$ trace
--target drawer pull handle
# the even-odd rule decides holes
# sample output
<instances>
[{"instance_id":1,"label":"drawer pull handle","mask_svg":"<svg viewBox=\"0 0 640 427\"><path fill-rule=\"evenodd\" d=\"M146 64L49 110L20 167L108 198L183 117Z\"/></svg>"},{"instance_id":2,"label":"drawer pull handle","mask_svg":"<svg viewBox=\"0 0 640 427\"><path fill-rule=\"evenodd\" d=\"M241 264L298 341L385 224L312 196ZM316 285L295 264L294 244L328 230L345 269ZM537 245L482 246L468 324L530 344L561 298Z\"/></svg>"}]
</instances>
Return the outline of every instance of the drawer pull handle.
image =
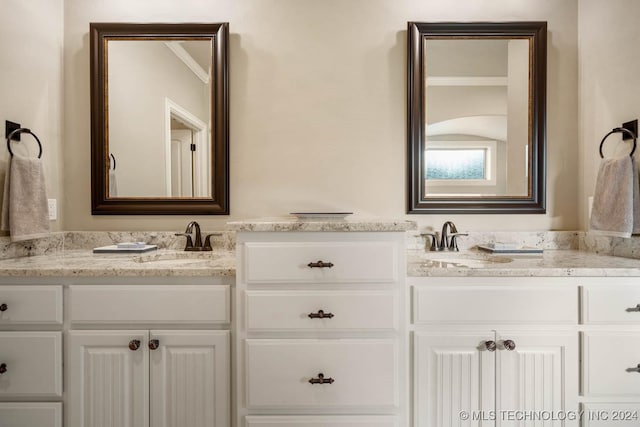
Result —
<instances>
[{"instance_id":1,"label":"drawer pull handle","mask_svg":"<svg viewBox=\"0 0 640 427\"><path fill-rule=\"evenodd\" d=\"M627 368L626 371L629 372L636 372L640 373L640 364L638 364L637 367L633 368Z\"/></svg>"},{"instance_id":2,"label":"drawer pull handle","mask_svg":"<svg viewBox=\"0 0 640 427\"><path fill-rule=\"evenodd\" d=\"M496 341L488 340L490 341L486 341L485 344L486 350L490 352L494 352L496 350L497 346L495 342Z\"/></svg>"},{"instance_id":3,"label":"drawer pull handle","mask_svg":"<svg viewBox=\"0 0 640 427\"><path fill-rule=\"evenodd\" d=\"M148 344L150 350L155 350L159 348L159 340L157 339L151 339Z\"/></svg>"},{"instance_id":4,"label":"drawer pull handle","mask_svg":"<svg viewBox=\"0 0 640 427\"><path fill-rule=\"evenodd\" d=\"M333 263L329 262L324 262L321 260L320 260L316 262L311 262L308 264L306 265L310 268L331 268L335 265Z\"/></svg>"},{"instance_id":5,"label":"drawer pull handle","mask_svg":"<svg viewBox=\"0 0 640 427\"><path fill-rule=\"evenodd\" d=\"M6 373L7 371L7 367L6 363L2 363L1 365L0 363L0 375Z\"/></svg>"},{"instance_id":6,"label":"drawer pull handle","mask_svg":"<svg viewBox=\"0 0 640 427\"><path fill-rule=\"evenodd\" d=\"M334 383L334 379L330 377L328 378L324 378L324 373L320 373L316 376L319 378L312 378L307 381L311 384L330 384Z\"/></svg>"},{"instance_id":7,"label":"drawer pull handle","mask_svg":"<svg viewBox=\"0 0 640 427\"><path fill-rule=\"evenodd\" d=\"M334 314L329 312L330 313L326 313L322 310L318 310L318 312L316 313L309 313L308 316L309 318L314 319L321 319L328 318L330 319L334 317Z\"/></svg>"},{"instance_id":8,"label":"drawer pull handle","mask_svg":"<svg viewBox=\"0 0 640 427\"><path fill-rule=\"evenodd\" d=\"M4 312L7 311L8 307L9 306L5 303L4 303L0 305L0 312Z\"/></svg>"},{"instance_id":9,"label":"drawer pull handle","mask_svg":"<svg viewBox=\"0 0 640 427\"><path fill-rule=\"evenodd\" d=\"M504 347L507 351L511 351L515 350L516 346L515 342L512 340L504 340L503 343Z\"/></svg>"},{"instance_id":10,"label":"drawer pull handle","mask_svg":"<svg viewBox=\"0 0 640 427\"><path fill-rule=\"evenodd\" d=\"M629 308L626 309L627 312L640 312L640 304L637 304L635 307Z\"/></svg>"},{"instance_id":11,"label":"drawer pull handle","mask_svg":"<svg viewBox=\"0 0 640 427\"><path fill-rule=\"evenodd\" d=\"M140 340L131 340L128 346L130 350L135 351L139 349L140 345Z\"/></svg>"}]
</instances>

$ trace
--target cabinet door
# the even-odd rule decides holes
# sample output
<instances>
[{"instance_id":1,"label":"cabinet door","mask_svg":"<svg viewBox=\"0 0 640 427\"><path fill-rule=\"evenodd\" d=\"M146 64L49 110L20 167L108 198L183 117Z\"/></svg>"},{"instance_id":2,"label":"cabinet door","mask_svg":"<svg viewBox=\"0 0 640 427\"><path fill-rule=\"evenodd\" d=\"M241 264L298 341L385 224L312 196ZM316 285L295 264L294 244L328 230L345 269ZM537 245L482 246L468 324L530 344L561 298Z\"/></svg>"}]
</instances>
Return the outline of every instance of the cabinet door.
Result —
<instances>
[{"instance_id":1,"label":"cabinet door","mask_svg":"<svg viewBox=\"0 0 640 427\"><path fill-rule=\"evenodd\" d=\"M149 427L149 383L148 379L149 367L148 331L128 331L70 331L67 345L68 362L67 367L69 386L68 412L66 425L70 427Z\"/></svg>"},{"instance_id":2,"label":"cabinet door","mask_svg":"<svg viewBox=\"0 0 640 427\"><path fill-rule=\"evenodd\" d=\"M487 350L487 342L494 341L494 333L440 333L416 332L414 339L414 411L417 418L413 424L417 427L437 427L453 425L461 427L479 426L486 427L493 426L492 413L495 407L494 395L495 385L495 352Z\"/></svg>"},{"instance_id":3,"label":"cabinet door","mask_svg":"<svg viewBox=\"0 0 640 427\"><path fill-rule=\"evenodd\" d=\"M54 403L44 402L0 402L0 426L5 427L62 427L62 403L58 402Z\"/></svg>"},{"instance_id":4,"label":"cabinet door","mask_svg":"<svg viewBox=\"0 0 640 427\"><path fill-rule=\"evenodd\" d=\"M150 351L151 375L150 379L151 399L151 427L228 427L230 418L229 337L228 331L151 331L150 341L158 346Z\"/></svg>"},{"instance_id":5,"label":"cabinet door","mask_svg":"<svg viewBox=\"0 0 640 427\"><path fill-rule=\"evenodd\" d=\"M496 395L497 403L497 423L499 427L577 426L579 420L574 416L578 411L577 402L579 377L578 338L576 332L524 332L512 333L502 332L497 335L496 365L497 383Z\"/></svg>"}]
</instances>

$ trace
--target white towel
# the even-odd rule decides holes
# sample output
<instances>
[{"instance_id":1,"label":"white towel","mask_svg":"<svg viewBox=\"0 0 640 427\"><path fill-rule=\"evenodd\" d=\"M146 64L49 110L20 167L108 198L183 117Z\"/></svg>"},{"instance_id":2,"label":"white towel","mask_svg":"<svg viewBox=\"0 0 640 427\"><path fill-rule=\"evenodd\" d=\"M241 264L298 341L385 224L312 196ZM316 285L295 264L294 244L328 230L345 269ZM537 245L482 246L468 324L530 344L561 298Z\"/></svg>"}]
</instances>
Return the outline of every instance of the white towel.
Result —
<instances>
[{"instance_id":1,"label":"white towel","mask_svg":"<svg viewBox=\"0 0 640 427\"><path fill-rule=\"evenodd\" d=\"M43 163L39 158L31 158L15 155L9 159L5 181L3 200L1 229L9 231L12 241L19 241L45 237L49 234L48 203L47 199Z\"/></svg>"},{"instance_id":2,"label":"white towel","mask_svg":"<svg viewBox=\"0 0 640 427\"><path fill-rule=\"evenodd\" d=\"M109 190L108 197L111 198L117 197L117 183L115 170L111 169L110 168L108 175L108 186Z\"/></svg>"},{"instance_id":3,"label":"white towel","mask_svg":"<svg viewBox=\"0 0 640 427\"><path fill-rule=\"evenodd\" d=\"M628 156L617 159L606 159L601 161L597 177L590 222L590 228L593 233L597 234L628 238L633 234L640 234L640 181L635 160Z\"/></svg>"}]
</instances>

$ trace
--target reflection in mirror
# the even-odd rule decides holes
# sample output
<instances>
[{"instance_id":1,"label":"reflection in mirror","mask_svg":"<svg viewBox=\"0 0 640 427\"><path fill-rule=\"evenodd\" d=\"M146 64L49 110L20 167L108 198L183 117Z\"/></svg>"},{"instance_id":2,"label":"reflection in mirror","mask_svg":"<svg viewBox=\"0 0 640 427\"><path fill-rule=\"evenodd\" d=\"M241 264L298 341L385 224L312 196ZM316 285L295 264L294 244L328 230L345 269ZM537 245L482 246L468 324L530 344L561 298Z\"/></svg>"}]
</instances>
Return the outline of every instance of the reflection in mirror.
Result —
<instances>
[{"instance_id":1,"label":"reflection in mirror","mask_svg":"<svg viewBox=\"0 0 640 427\"><path fill-rule=\"evenodd\" d=\"M227 24L147 24L91 23L92 115L92 209L95 214L228 214L228 153Z\"/></svg>"},{"instance_id":2,"label":"reflection in mirror","mask_svg":"<svg viewBox=\"0 0 640 427\"><path fill-rule=\"evenodd\" d=\"M409 23L410 54L409 63L409 213L453 212L462 213L544 212L544 95L546 74L545 23Z\"/></svg>"}]
</instances>

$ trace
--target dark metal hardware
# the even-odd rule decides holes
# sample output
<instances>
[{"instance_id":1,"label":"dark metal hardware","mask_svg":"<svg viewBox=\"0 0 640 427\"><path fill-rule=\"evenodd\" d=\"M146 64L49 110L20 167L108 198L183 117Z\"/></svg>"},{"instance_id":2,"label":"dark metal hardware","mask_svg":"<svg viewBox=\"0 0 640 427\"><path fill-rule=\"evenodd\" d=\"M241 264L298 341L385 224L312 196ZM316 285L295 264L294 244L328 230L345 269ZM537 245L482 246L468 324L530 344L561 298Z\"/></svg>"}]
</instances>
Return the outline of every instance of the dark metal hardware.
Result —
<instances>
[{"instance_id":1,"label":"dark metal hardware","mask_svg":"<svg viewBox=\"0 0 640 427\"><path fill-rule=\"evenodd\" d=\"M627 368L626 371L629 372L636 372L640 373L640 364L638 364L637 367L631 368Z\"/></svg>"},{"instance_id":2,"label":"dark metal hardware","mask_svg":"<svg viewBox=\"0 0 640 427\"><path fill-rule=\"evenodd\" d=\"M324 262L321 260L320 260L316 262L311 262L308 264L306 265L310 268L331 268L335 265L333 263L329 262Z\"/></svg>"},{"instance_id":3,"label":"dark metal hardware","mask_svg":"<svg viewBox=\"0 0 640 427\"><path fill-rule=\"evenodd\" d=\"M2 363L1 365L0 363L0 375L6 373L8 369L7 370L7 366L6 363Z\"/></svg>"},{"instance_id":4,"label":"dark metal hardware","mask_svg":"<svg viewBox=\"0 0 640 427\"><path fill-rule=\"evenodd\" d=\"M116 168L116 160L115 156L111 153L108 159L107 158L108 162L109 169L113 169L115 172ZM111 158L114 161L112 162L111 163Z\"/></svg>"},{"instance_id":5,"label":"dark metal hardware","mask_svg":"<svg viewBox=\"0 0 640 427\"><path fill-rule=\"evenodd\" d=\"M323 373L319 373L316 378L312 378L307 381L311 384L332 384L336 381L333 378L329 377L330 378L325 378Z\"/></svg>"},{"instance_id":6,"label":"dark metal hardware","mask_svg":"<svg viewBox=\"0 0 640 427\"><path fill-rule=\"evenodd\" d=\"M434 232L430 233L422 233L421 236L430 237L431 242L429 246L429 250L432 251L439 251L440 249L439 243L438 240L438 234L437 232Z\"/></svg>"},{"instance_id":7,"label":"dark metal hardware","mask_svg":"<svg viewBox=\"0 0 640 427\"><path fill-rule=\"evenodd\" d=\"M634 307L628 308L625 310L628 312L640 312L640 304L638 304Z\"/></svg>"},{"instance_id":8,"label":"dark metal hardware","mask_svg":"<svg viewBox=\"0 0 640 427\"><path fill-rule=\"evenodd\" d=\"M318 318L319 319L328 318L330 319L334 317L334 314L329 312L330 313L326 313L322 310L318 310L318 312L316 313L310 313L309 312L308 317L312 319Z\"/></svg>"},{"instance_id":9,"label":"dark metal hardware","mask_svg":"<svg viewBox=\"0 0 640 427\"><path fill-rule=\"evenodd\" d=\"M633 147L629 155L632 157L636 149L637 143L637 138L635 133L630 130L623 127L619 127L613 129L605 135L600 144L599 151L601 158L604 158L602 148L605 141L608 137L614 133L623 133L623 135L628 135L630 138L627 139L633 139Z\"/></svg>"},{"instance_id":10,"label":"dark metal hardware","mask_svg":"<svg viewBox=\"0 0 640 427\"><path fill-rule=\"evenodd\" d=\"M516 347L516 345L514 341L512 340L504 340L503 343L504 348L508 351L513 351Z\"/></svg>"},{"instance_id":11,"label":"dark metal hardware","mask_svg":"<svg viewBox=\"0 0 640 427\"><path fill-rule=\"evenodd\" d=\"M135 351L139 349L141 343L140 340L131 340L128 346L130 350Z\"/></svg>"},{"instance_id":12,"label":"dark metal hardware","mask_svg":"<svg viewBox=\"0 0 640 427\"><path fill-rule=\"evenodd\" d=\"M193 221L188 224L184 233L175 233L176 236L183 236L187 237L186 245L184 251L212 251L212 247L210 241L210 237L215 236L220 236L220 233L216 233L210 234L206 236L204 245L203 245L200 225L195 221ZM195 242L193 241L192 236L193 231L195 226Z\"/></svg>"},{"instance_id":13,"label":"dark metal hardware","mask_svg":"<svg viewBox=\"0 0 640 427\"><path fill-rule=\"evenodd\" d=\"M155 350L159 348L159 340L157 339L151 339L148 344L149 349L151 350Z\"/></svg>"},{"instance_id":14,"label":"dark metal hardware","mask_svg":"<svg viewBox=\"0 0 640 427\"><path fill-rule=\"evenodd\" d=\"M485 342L485 346L486 350L490 352L494 352L496 350L497 346L495 342L496 341L490 340Z\"/></svg>"},{"instance_id":15,"label":"dark metal hardware","mask_svg":"<svg viewBox=\"0 0 640 427\"><path fill-rule=\"evenodd\" d=\"M4 303L0 305L0 312L2 312L7 311L8 307L9 306L5 303Z\"/></svg>"},{"instance_id":16,"label":"dark metal hardware","mask_svg":"<svg viewBox=\"0 0 640 427\"><path fill-rule=\"evenodd\" d=\"M622 128L626 129L633 133L633 134L637 136L638 134L638 120L636 119L631 121L622 124ZM626 133L623 133L623 141L626 140L632 139L630 135Z\"/></svg>"},{"instance_id":17,"label":"dark metal hardware","mask_svg":"<svg viewBox=\"0 0 640 427\"><path fill-rule=\"evenodd\" d=\"M20 128L12 131L7 137L7 148L11 156L12 157L13 157L13 153L11 149L11 146L10 141L15 138L13 137L21 133L27 133L33 136L37 142L39 147L39 151L38 158L41 158L42 154L42 145L39 139L30 129L24 128Z\"/></svg>"},{"instance_id":18,"label":"dark metal hardware","mask_svg":"<svg viewBox=\"0 0 640 427\"><path fill-rule=\"evenodd\" d=\"M21 124L7 120L5 122L5 138L8 138L10 134L14 131L18 129L22 128ZM21 133L17 133L13 135L11 139L15 141L21 141L20 134Z\"/></svg>"}]
</instances>

